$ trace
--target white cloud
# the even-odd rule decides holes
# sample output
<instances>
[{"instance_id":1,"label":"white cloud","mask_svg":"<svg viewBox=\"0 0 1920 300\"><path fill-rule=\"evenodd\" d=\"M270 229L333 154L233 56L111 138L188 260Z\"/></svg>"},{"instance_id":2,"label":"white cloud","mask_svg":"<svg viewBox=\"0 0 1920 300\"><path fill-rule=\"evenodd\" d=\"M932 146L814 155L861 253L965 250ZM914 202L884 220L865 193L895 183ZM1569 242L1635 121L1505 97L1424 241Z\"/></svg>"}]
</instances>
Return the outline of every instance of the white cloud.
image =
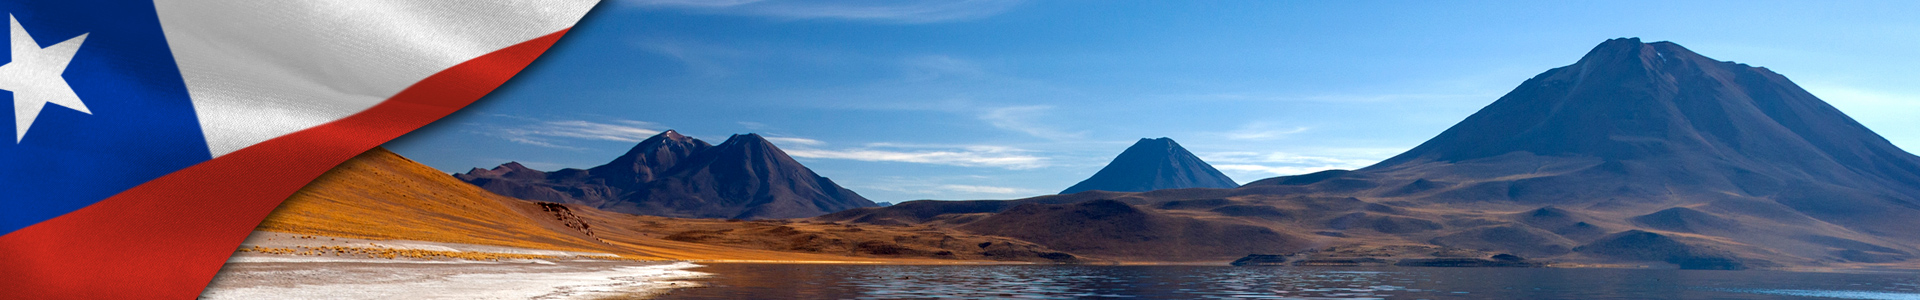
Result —
<instances>
[{"instance_id":1,"label":"white cloud","mask_svg":"<svg viewBox=\"0 0 1920 300\"><path fill-rule=\"evenodd\" d=\"M861 148L828 150L802 147L784 150L791 156L806 158L856 160L863 161L920 163L972 167L993 167L1009 169L1033 169L1047 166L1047 159L1025 154L1026 150L993 146L967 146L951 149L932 150L890 149L877 148L871 146Z\"/></svg>"},{"instance_id":2,"label":"white cloud","mask_svg":"<svg viewBox=\"0 0 1920 300\"><path fill-rule=\"evenodd\" d=\"M1213 153L1197 154L1204 160L1209 162L1234 163L1258 163L1281 164L1338 166L1361 167L1376 162L1375 160L1341 158L1322 156L1303 155L1284 152L1271 152L1267 153L1253 152L1211 152Z\"/></svg>"},{"instance_id":3,"label":"white cloud","mask_svg":"<svg viewBox=\"0 0 1920 300\"><path fill-rule=\"evenodd\" d=\"M554 121L538 121L517 127L482 127L471 131L480 134L498 137L512 142L530 145L571 150L585 150L585 148L569 146L558 139L592 140L626 142L638 142L661 132L659 124L629 120L618 120L602 122L579 120L556 120ZM516 116L498 115L496 116L531 121L535 119Z\"/></svg>"},{"instance_id":4,"label":"white cloud","mask_svg":"<svg viewBox=\"0 0 1920 300\"><path fill-rule=\"evenodd\" d=\"M1047 194L1047 192L1032 189L1011 187L961 184L949 184L937 183L938 179L929 179L911 180L895 179L888 183L879 185L859 187L864 190L878 190L917 195L932 195L936 198L953 199L1015 197Z\"/></svg>"},{"instance_id":5,"label":"white cloud","mask_svg":"<svg viewBox=\"0 0 1920 300\"><path fill-rule=\"evenodd\" d=\"M1066 132L1033 122L1043 116L1052 106L1015 106L990 109L978 116L980 119L995 127L1024 133L1033 136L1053 140L1083 138L1087 132L1083 131L1075 132Z\"/></svg>"},{"instance_id":6,"label":"white cloud","mask_svg":"<svg viewBox=\"0 0 1920 300\"><path fill-rule=\"evenodd\" d=\"M521 137L502 137L512 142L523 144L545 147L578 151L583 150L587 150L586 148L576 147L554 144L544 140Z\"/></svg>"},{"instance_id":7,"label":"white cloud","mask_svg":"<svg viewBox=\"0 0 1920 300\"><path fill-rule=\"evenodd\" d=\"M1271 124L1264 122L1251 122L1246 124L1234 131L1222 133L1220 135L1231 140L1268 140L1287 136L1307 131L1309 127L1277 127Z\"/></svg>"},{"instance_id":8,"label":"white cloud","mask_svg":"<svg viewBox=\"0 0 1920 300\"><path fill-rule=\"evenodd\" d=\"M947 191L965 193L988 194L1001 194L1005 195L1018 194L1029 194L1036 193L1036 191L1027 189L1004 187L973 185L946 184L937 186L936 189Z\"/></svg>"},{"instance_id":9,"label":"white cloud","mask_svg":"<svg viewBox=\"0 0 1920 300\"><path fill-rule=\"evenodd\" d=\"M1224 172L1231 172L1235 171L1245 173L1267 174L1273 176L1298 175L1328 170L1343 169L1352 169L1347 168L1324 166L1274 166L1243 164L1212 164L1213 167ZM1258 178L1248 178L1251 179L1260 179Z\"/></svg>"},{"instance_id":10,"label":"white cloud","mask_svg":"<svg viewBox=\"0 0 1920 300\"><path fill-rule=\"evenodd\" d=\"M795 147L783 147L784 151L791 156L804 158L933 164L969 167L991 167L1017 170L1045 167L1049 165L1047 158L1029 155L1027 150L1010 147L981 145L948 146L944 145L918 145L887 143L872 143L856 148L828 149L823 148L827 143L816 140L800 138L784 137L767 139L780 143L782 138Z\"/></svg>"},{"instance_id":11,"label":"white cloud","mask_svg":"<svg viewBox=\"0 0 1920 300\"><path fill-rule=\"evenodd\" d=\"M1365 167L1377 161L1373 159L1360 159L1305 155L1282 152L1216 152L1196 154L1215 168L1244 183L1272 176L1297 175L1336 169L1355 169ZM1354 150L1363 154L1374 154L1371 149Z\"/></svg>"},{"instance_id":12,"label":"white cloud","mask_svg":"<svg viewBox=\"0 0 1920 300\"><path fill-rule=\"evenodd\" d=\"M819 146L824 145L827 143L817 140L804 138L790 137L763 137L763 138L776 144L776 145L791 146Z\"/></svg>"},{"instance_id":13,"label":"white cloud","mask_svg":"<svg viewBox=\"0 0 1920 300\"><path fill-rule=\"evenodd\" d=\"M601 123L579 120L563 120L561 121L550 121L523 128L508 130L520 135L562 137L596 140L631 142L638 142L661 132L660 130L649 129L643 127L654 127L659 125L646 122L625 120L618 120L611 123Z\"/></svg>"},{"instance_id":14,"label":"white cloud","mask_svg":"<svg viewBox=\"0 0 1920 300\"><path fill-rule=\"evenodd\" d=\"M832 19L911 23L927 23L970 20L997 15L1023 2L1018 0L884 0L838 1L729 0L711 1L687 0L627 0L622 2L627 5L648 8L674 8L711 14L761 16L782 19Z\"/></svg>"},{"instance_id":15,"label":"white cloud","mask_svg":"<svg viewBox=\"0 0 1920 300\"><path fill-rule=\"evenodd\" d=\"M922 81L946 78L979 78L990 75L983 67L974 62L945 55L925 55L905 59L900 63L907 71L907 80L914 81Z\"/></svg>"}]
</instances>

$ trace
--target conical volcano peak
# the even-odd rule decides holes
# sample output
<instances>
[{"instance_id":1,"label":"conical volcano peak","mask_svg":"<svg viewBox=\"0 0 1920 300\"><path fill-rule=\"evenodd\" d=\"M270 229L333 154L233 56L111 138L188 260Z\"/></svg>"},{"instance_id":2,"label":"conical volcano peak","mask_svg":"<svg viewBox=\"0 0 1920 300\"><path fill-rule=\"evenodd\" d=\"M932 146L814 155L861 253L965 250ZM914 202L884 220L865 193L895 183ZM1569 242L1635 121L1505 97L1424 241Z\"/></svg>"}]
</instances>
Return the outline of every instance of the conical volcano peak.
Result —
<instances>
[{"instance_id":1,"label":"conical volcano peak","mask_svg":"<svg viewBox=\"0 0 1920 300\"><path fill-rule=\"evenodd\" d=\"M745 134L733 134L723 143L732 142L737 140L743 143L770 144L764 137L755 133L747 133Z\"/></svg>"},{"instance_id":2,"label":"conical volcano peak","mask_svg":"<svg viewBox=\"0 0 1920 300\"><path fill-rule=\"evenodd\" d=\"M1091 177L1063 191L1066 194L1095 190L1133 192L1175 188L1228 188L1239 187L1236 183L1169 138L1142 138L1124 151L1104 168Z\"/></svg>"},{"instance_id":3,"label":"conical volcano peak","mask_svg":"<svg viewBox=\"0 0 1920 300\"><path fill-rule=\"evenodd\" d=\"M1676 43L1668 41L1663 41L1644 43L1638 38L1616 38L1604 42L1596 46L1585 55L1580 62L1584 63L1592 61L1605 61L1606 59L1621 58L1651 59L1656 60L1671 56L1679 58L1704 57Z\"/></svg>"},{"instance_id":4,"label":"conical volcano peak","mask_svg":"<svg viewBox=\"0 0 1920 300\"><path fill-rule=\"evenodd\" d=\"M648 138L648 140L670 141L685 143L689 143L698 142L699 140L682 134L674 130L670 129L659 133L654 136ZM703 141L698 143L704 143Z\"/></svg>"},{"instance_id":5,"label":"conical volcano peak","mask_svg":"<svg viewBox=\"0 0 1920 300\"><path fill-rule=\"evenodd\" d=\"M1167 155L1173 152L1175 148L1181 148L1178 144L1171 139L1166 137L1159 138L1142 138L1122 153L1129 153L1140 154Z\"/></svg>"},{"instance_id":6,"label":"conical volcano peak","mask_svg":"<svg viewBox=\"0 0 1920 300\"><path fill-rule=\"evenodd\" d=\"M1720 81L1730 81L1746 72L1756 72L1774 77L1780 77L1769 70L1729 61L1719 61L1693 51L1676 43L1665 41L1643 43L1637 38L1619 38L1604 42L1592 49L1576 63L1562 69L1571 69L1564 72L1550 72L1541 75L1551 75L1559 79L1585 80L1590 78L1606 80L1619 80L1626 77L1648 77L1645 81L1659 88L1674 89L1669 82L1697 78L1709 78Z\"/></svg>"},{"instance_id":7,"label":"conical volcano peak","mask_svg":"<svg viewBox=\"0 0 1920 300\"><path fill-rule=\"evenodd\" d=\"M687 148L694 149L707 147L711 145L701 140L683 135L674 130L669 129L643 140L628 151L622 158L626 158L641 155L647 155L659 151L663 148Z\"/></svg>"},{"instance_id":8,"label":"conical volcano peak","mask_svg":"<svg viewBox=\"0 0 1920 300\"><path fill-rule=\"evenodd\" d=\"M1371 174L1440 170L1452 166L1477 165L1472 171L1485 176L1538 176L1544 166L1561 165L1563 174L1513 183L1515 192L1504 193L1509 198L1546 202L1615 197L1657 199L1684 189L1710 193L1725 191L1766 197L1791 184L1839 186L1882 195L1920 195L1920 159L1902 150L1779 74L1758 67L1714 60L1671 42L1642 43L1632 38L1605 41L1575 64L1544 72L1422 145L1361 171Z\"/></svg>"}]
</instances>

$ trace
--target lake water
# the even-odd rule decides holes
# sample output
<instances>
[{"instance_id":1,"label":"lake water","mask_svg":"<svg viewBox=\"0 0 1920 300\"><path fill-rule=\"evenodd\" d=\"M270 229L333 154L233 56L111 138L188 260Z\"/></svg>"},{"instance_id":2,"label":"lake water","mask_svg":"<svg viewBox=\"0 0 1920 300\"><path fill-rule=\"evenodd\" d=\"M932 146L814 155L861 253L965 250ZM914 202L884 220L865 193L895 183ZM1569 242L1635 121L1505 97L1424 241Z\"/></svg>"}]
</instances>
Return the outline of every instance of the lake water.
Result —
<instances>
[{"instance_id":1,"label":"lake water","mask_svg":"<svg viewBox=\"0 0 1920 300\"><path fill-rule=\"evenodd\" d=\"M1056 266L1034 265L988 266L811 265L763 264L710 264L691 270L716 274L700 281L709 287L674 290L661 299L868 299L1003 298L1067 299L1104 298L1166 299L1920 299L1920 273L1875 273L1871 274L1624 269L1432 268L1347 268L1179 266Z\"/></svg>"}]
</instances>

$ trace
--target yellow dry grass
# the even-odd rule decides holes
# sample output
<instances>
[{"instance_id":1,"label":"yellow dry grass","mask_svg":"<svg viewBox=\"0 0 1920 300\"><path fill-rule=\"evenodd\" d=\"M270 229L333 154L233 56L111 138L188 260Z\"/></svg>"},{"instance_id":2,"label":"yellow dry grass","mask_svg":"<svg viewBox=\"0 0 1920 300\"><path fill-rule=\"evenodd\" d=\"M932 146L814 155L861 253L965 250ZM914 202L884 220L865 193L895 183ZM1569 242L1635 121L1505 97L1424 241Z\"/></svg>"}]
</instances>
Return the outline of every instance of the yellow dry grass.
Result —
<instances>
[{"instance_id":1,"label":"yellow dry grass","mask_svg":"<svg viewBox=\"0 0 1920 300\"><path fill-rule=\"evenodd\" d=\"M904 257L865 257L763 250L729 245L694 243L660 239L686 226L743 225L717 220L640 217L572 205L574 213L594 225L595 238L553 222L552 216L542 213L532 202L496 195L378 147L352 159L321 176L284 202L256 230L297 234L381 240L410 240L514 247L551 250L614 253L628 259L660 259L747 262L872 263L934 264L980 263L976 261ZM249 248L240 250L274 254L348 254L387 258L447 258L480 259L507 257L476 253L362 248L348 249L320 248ZM639 217L654 222L671 222L677 226L659 227L642 226Z\"/></svg>"},{"instance_id":2,"label":"yellow dry grass","mask_svg":"<svg viewBox=\"0 0 1920 300\"><path fill-rule=\"evenodd\" d=\"M587 239L547 229L533 219L508 206L522 201L493 194L459 181L445 174L382 149L377 148L344 163L320 177L287 200L261 223L257 230L301 234L374 239L400 239L559 250L606 252L610 247Z\"/></svg>"}]
</instances>

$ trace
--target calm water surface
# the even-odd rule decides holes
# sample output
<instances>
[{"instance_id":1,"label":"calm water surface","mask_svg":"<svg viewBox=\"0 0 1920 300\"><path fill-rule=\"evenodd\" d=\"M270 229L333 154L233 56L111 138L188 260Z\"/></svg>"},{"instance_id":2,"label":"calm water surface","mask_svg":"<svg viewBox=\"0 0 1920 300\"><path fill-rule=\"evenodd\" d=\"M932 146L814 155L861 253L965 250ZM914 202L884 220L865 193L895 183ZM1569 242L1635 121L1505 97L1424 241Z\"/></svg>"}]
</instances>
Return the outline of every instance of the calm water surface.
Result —
<instances>
[{"instance_id":1,"label":"calm water surface","mask_svg":"<svg viewBox=\"0 0 1920 300\"><path fill-rule=\"evenodd\" d=\"M1345 268L1181 266L929 266L710 264L693 270L717 275L702 281L710 287L676 290L662 299L886 299L975 298L1093 299L1114 298L1153 299L1913 299L1920 300L1920 273L1880 273L1872 274L1616 269L1415 268Z\"/></svg>"}]
</instances>

